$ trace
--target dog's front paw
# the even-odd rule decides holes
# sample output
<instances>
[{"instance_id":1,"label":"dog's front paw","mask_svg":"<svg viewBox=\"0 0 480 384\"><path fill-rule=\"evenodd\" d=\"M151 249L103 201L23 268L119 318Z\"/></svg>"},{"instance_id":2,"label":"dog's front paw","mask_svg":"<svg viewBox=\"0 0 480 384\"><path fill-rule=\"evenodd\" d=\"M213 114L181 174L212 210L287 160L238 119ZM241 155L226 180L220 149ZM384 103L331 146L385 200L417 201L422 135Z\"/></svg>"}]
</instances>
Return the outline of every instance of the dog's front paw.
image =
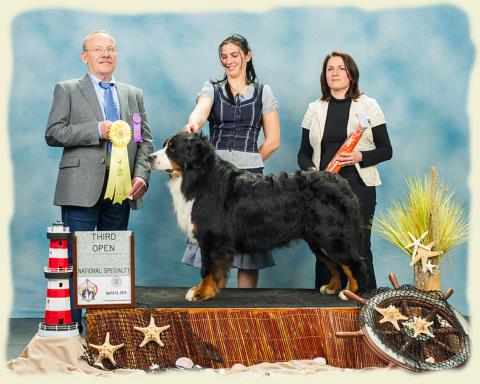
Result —
<instances>
[{"instance_id":1,"label":"dog's front paw","mask_svg":"<svg viewBox=\"0 0 480 384\"><path fill-rule=\"evenodd\" d=\"M185 297L187 301L205 301L211 299L215 296L215 291L211 290L202 289L202 285L198 287L192 287L187 293Z\"/></svg>"},{"instance_id":2,"label":"dog's front paw","mask_svg":"<svg viewBox=\"0 0 480 384\"><path fill-rule=\"evenodd\" d=\"M326 285L321 286L320 291L320 293L329 295L334 294L338 292L338 290L332 289L330 286L330 284L326 284Z\"/></svg>"},{"instance_id":3,"label":"dog's front paw","mask_svg":"<svg viewBox=\"0 0 480 384\"><path fill-rule=\"evenodd\" d=\"M203 301L211 299L215 296L219 289L215 281L211 275L207 275L202 281L199 285L191 288L187 293L185 297L187 301Z\"/></svg>"},{"instance_id":4,"label":"dog's front paw","mask_svg":"<svg viewBox=\"0 0 480 384\"><path fill-rule=\"evenodd\" d=\"M191 287L186 294L185 299L188 301L198 301L198 299L195 299L195 294L198 287Z\"/></svg>"}]
</instances>

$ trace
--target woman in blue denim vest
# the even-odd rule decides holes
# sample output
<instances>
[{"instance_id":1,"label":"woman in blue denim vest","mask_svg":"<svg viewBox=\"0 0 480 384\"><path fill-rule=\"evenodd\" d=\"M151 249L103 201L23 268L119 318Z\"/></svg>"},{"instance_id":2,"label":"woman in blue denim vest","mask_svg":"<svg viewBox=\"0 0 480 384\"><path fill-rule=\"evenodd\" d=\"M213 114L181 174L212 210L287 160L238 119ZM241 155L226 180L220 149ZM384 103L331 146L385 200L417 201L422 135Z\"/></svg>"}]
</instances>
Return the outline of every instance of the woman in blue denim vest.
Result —
<instances>
[{"instance_id":1,"label":"woman in blue denim vest","mask_svg":"<svg viewBox=\"0 0 480 384\"><path fill-rule=\"evenodd\" d=\"M278 112L278 103L269 86L258 82L252 62L252 53L247 41L242 35L234 34L222 41L218 48L220 60L225 72L224 78L219 81L206 82L196 98L196 106L190 115L183 131L198 132L208 120L210 132L210 141L215 147L218 155L239 168L258 173L263 173L264 162L280 146L280 132ZM275 265L271 254L259 253L250 255L240 254L234 256L232 266L238 268L238 276L237 280L239 288L256 288L260 270ZM195 245L189 244L182 258L182 262L197 267L201 267L201 258L200 249ZM264 142L258 147L257 143L263 127Z\"/></svg>"}]
</instances>

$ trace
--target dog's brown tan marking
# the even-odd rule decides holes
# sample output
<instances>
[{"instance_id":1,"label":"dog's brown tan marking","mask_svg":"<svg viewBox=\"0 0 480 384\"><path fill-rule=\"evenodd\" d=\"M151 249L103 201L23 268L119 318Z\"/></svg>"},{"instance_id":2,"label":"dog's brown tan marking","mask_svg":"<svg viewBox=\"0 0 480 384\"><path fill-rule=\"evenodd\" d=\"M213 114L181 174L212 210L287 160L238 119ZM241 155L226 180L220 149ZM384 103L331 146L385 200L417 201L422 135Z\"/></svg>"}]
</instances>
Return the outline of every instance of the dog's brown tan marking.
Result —
<instances>
[{"instance_id":1,"label":"dog's brown tan marking","mask_svg":"<svg viewBox=\"0 0 480 384\"><path fill-rule=\"evenodd\" d=\"M192 288L187 292L186 296L186 300L191 301L203 301L208 300L214 297L219 290L219 287L215 279L212 274L210 274L203 278L201 283L197 286Z\"/></svg>"},{"instance_id":2,"label":"dog's brown tan marking","mask_svg":"<svg viewBox=\"0 0 480 384\"><path fill-rule=\"evenodd\" d=\"M173 160L169 158L168 159L171 165L172 173L179 172L181 172L181 167ZM172 136L168 138L165 145L164 146L165 149L170 148L171 148L172 144L171 139L173 138L173 134Z\"/></svg>"},{"instance_id":3,"label":"dog's brown tan marking","mask_svg":"<svg viewBox=\"0 0 480 384\"><path fill-rule=\"evenodd\" d=\"M182 171L182 167L167 155L166 151L172 147L172 137L166 140L162 149L155 152L149 155L149 160L151 168L161 171L167 172L170 176L174 177L179 175Z\"/></svg>"},{"instance_id":4,"label":"dog's brown tan marking","mask_svg":"<svg viewBox=\"0 0 480 384\"><path fill-rule=\"evenodd\" d=\"M208 300L212 298L217 294L220 289L225 288L227 280L228 273L226 269L221 267L213 268L213 272L204 277L199 285L190 289L186 295L186 299L190 301L201 301Z\"/></svg>"},{"instance_id":5,"label":"dog's brown tan marking","mask_svg":"<svg viewBox=\"0 0 480 384\"><path fill-rule=\"evenodd\" d=\"M171 146L172 144L171 142L172 138L176 135L174 134L169 137L164 141L163 148L166 148Z\"/></svg>"},{"instance_id":6,"label":"dog's brown tan marking","mask_svg":"<svg viewBox=\"0 0 480 384\"><path fill-rule=\"evenodd\" d=\"M309 246L314 253L317 259L321 262L326 265L331 275L331 279L328 284L324 285L320 288L320 292L326 294L334 294L340 291L342 287L341 278L337 263L335 262L329 257L324 249L318 247L316 243L312 241L308 241Z\"/></svg>"},{"instance_id":7,"label":"dog's brown tan marking","mask_svg":"<svg viewBox=\"0 0 480 384\"><path fill-rule=\"evenodd\" d=\"M171 173L179 172L177 173L181 173L181 171L182 171L180 166L176 163L173 160L169 159L171 166L172 171L174 171Z\"/></svg>"},{"instance_id":8,"label":"dog's brown tan marking","mask_svg":"<svg viewBox=\"0 0 480 384\"><path fill-rule=\"evenodd\" d=\"M329 283L320 287L320 292L326 294L334 294L338 292L342 289L341 277L338 269L338 265L329 258L325 257L320 259L327 267L331 274L331 278Z\"/></svg>"},{"instance_id":9,"label":"dog's brown tan marking","mask_svg":"<svg viewBox=\"0 0 480 384\"><path fill-rule=\"evenodd\" d=\"M342 265L342 268L348 279L348 289L353 292L357 292L358 290L358 283L357 279L353 276L351 269L347 266L346 265Z\"/></svg>"}]
</instances>

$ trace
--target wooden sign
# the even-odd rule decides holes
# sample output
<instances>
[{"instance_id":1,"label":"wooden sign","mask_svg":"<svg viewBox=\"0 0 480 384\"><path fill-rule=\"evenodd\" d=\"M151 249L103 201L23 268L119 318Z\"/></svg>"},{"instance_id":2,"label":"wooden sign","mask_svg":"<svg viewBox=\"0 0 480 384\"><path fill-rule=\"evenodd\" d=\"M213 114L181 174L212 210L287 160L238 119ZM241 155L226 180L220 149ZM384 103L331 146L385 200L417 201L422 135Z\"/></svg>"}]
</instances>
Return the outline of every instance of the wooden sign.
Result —
<instances>
[{"instance_id":1,"label":"wooden sign","mask_svg":"<svg viewBox=\"0 0 480 384\"><path fill-rule=\"evenodd\" d=\"M73 264L74 282L73 286L74 292L74 307L79 308L129 308L135 306L134 250L134 234L130 231L78 231L73 234Z\"/></svg>"}]
</instances>

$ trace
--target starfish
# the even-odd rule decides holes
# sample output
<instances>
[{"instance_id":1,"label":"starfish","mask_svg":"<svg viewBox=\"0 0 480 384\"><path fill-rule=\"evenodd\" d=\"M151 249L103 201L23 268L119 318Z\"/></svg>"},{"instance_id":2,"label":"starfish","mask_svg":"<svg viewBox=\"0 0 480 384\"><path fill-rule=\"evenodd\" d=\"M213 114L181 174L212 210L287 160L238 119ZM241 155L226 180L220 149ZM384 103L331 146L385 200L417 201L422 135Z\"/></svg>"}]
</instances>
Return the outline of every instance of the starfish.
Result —
<instances>
[{"instance_id":1,"label":"starfish","mask_svg":"<svg viewBox=\"0 0 480 384\"><path fill-rule=\"evenodd\" d=\"M408 232L408 234L411 238L413 241L413 242L405 246L406 249L413 247L412 256L412 260L415 256L419 248L424 248L424 250L426 246L421 243L421 241L428 233L428 231L426 231L417 239L414 237L412 233Z\"/></svg>"},{"instance_id":2,"label":"starfish","mask_svg":"<svg viewBox=\"0 0 480 384\"><path fill-rule=\"evenodd\" d=\"M171 327L168 325L161 327L156 327L154 319L152 315L150 318L150 322L148 326L143 328L135 326L134 329L141 332L145 335L144 339L140 345L141 348L149 342L153 341L163 347L164 345L160 338L160 333Z\"/></svg>"},{"instance_id":3,"label":"starfish","mask_svg":"<svg viewBox=\"0 0 480 384\"><path fill-rule=\"evenodd\" d=\"M400 313L400 311L395 306L391 305L390 304L387 308L383 308L375 307L375 310L384 316L379 322L380 323L390 322L395 328L395 329L400 330L398 323L399 320L407 320L408 318Z\"/></svg>"},{"instance_id":4,"label":"starfish","mask_svg":"<svg viewBox=\"0 0 480 384\"><path fill-rule=\"evenodd\" d=\"M412 258L412 262L411 260L410 266L412 266L421 260L422 264L422 268L423 272L426 272L427 268L427 260L432 257L435 257L443 253L440 251L431 251L432 248L435 242L435 241L430 242L425 248L419 248L416 256Z\"/></svg>"},{"instance_id":5,"label":"starfish","mask_svg":"<svg viewBox=\"0 0 480 384\"><path fill-rule=\"evenodd\" d=\"M114 352L124 346L124 343L117 345L111 345L109 339L109 331L106 334L105 342L101 345L97 345L89 343L89 346L99 351L99 354L94 364L104 369L103 363L102 365L102 360L106 358L110 360L114 366L116 363L113 357Z\"/></svg>"},{"instance_id":6,"label":"starfish","mask_svg":"<svg viewBox=\"0 0 480 384\"><path fill-rule=\"evenodd\" d=\"M432 322L427 322L425 318L413 316L413 320L407 323L407 322L403 323L403 325L409 328L414 330L414 333L413 338L416 338L418 335L423 334L433 338L435 337L435 335L431 333L428 327L433 324L433 320Z\"/></svg>"},{"instance_id":7,"label":"starfish","mask_svg":"<svg viewBox=\"0 0 480 384\"><path fill-rule=\"evenodd\" d=\"M427 260L426 264L425 265L426 270L428 270L430 274L434 274L434 269L435 269L439 266L434 264L433 264L429 261L431 260Z\"/></svg>"}]
</instances>

